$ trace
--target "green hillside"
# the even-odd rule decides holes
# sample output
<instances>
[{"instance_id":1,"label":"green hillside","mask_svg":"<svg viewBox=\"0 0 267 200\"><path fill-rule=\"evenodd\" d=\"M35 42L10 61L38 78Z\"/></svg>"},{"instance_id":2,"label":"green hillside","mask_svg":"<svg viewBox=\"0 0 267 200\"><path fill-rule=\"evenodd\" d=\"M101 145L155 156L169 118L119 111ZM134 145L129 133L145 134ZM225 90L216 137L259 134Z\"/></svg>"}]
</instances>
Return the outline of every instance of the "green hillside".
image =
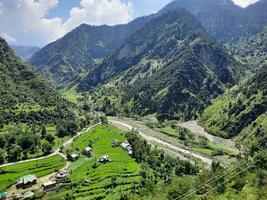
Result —
<instances>
[{"instance_id":1,"label":"green hillside","mask_svg":"<svg viewBox=\"0 0 267 200\"><path fill-rule=\"evenodd\" d=\"M74 104L67 101L58 93L42 78L31 68L21 61L14 53L3 39L0 39L0 126L0 164L9 161L13 161L35 157L39 157L45 154L49 154L53 149L58 148L63 141L72 134L75 134L80 125L78 124L82 115ZM83 126L87 125L86 121Z\"/></svg>"},{"instance_id":2,"label":"green hillside","mask_svg":"<svg viewBox=\"0 0 267 200\"><path fill-rule=\"evenodd\" d=\"M236 86L214 101L211 106L206 109L203 114L200 121L204 126L208 132L227 138L238 136L240 139L250 137L245 142L251 142L253 137L257 141L261 141L261 139L266 137L267 129L267 92L267 65L263 65L261 69L258 70L256 74L242 82ZM264 139L262 141L264 144Z\"/></svg>"},{"instance_id":3,"label":"green hillside","mask_svg":"<svg viewBox=\"0 0 267 200\"><path fill-rule=\"evenodd\" d=\"M83 24L73 30L55 42L49 44L36 53L30 58L29 63L33 66L37 68L39 73L58 87L64 87L66 83L69 83L77 79L82 75L93 68L96 65L102 62L102 59L117 50L124 40L126 38L145 24L152 16L138 18L127 25L106 26L108 25L94 26Z\"/></svg>"},{"instance_id":4,"label":"green hillside","mask_svg":"<svg viewBox=\"0 0 267 200\"><path fill-rule=\"evenodd\" d=\"M223 93L227 87L235 84L242 74L242 65L232 57L219 45L210 37L201 25L190 13L185 10L176 10L160 16L148 23L139 31L135 33L111 56L103 61L103 63L95 68L78 86L78 90L83 92L93 90L97 86L101 84L105 86L96 89L92 97L96 99L98 95L102 100L106 94L114 98L108 98L112 102L123 105L117 107L122 107L126 109L125 113L131 113L143 115L154 113L158 113L159 117L166 118L189 118L196 117L210 102L214 98ZM104 111L116 107L111 103L102 102L110 105L104 106Z\"/></svg>"},{"instance_id":5,"label":"green hillside","mask_svg":"<svg viewBox=\"0 0 267 200\"><path fill-rule=\"evenodd\" d=\"M232 51L236 55L240 56L243 61L248 62L249 66L256 68L261 65L267 62L267 25L263 30L263 31L259 33L248 38L243 39L233 46Z\"/></svg>"}]
</instances>

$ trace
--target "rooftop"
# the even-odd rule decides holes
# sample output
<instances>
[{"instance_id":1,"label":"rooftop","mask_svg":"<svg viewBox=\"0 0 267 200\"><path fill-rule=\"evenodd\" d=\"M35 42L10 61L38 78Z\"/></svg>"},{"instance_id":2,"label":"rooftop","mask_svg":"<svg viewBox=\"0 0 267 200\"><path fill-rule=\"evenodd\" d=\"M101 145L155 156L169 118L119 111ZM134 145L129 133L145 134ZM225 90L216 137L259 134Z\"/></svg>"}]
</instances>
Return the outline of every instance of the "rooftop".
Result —
<instances>
[{"instance_id":1,"label":"rooftop","mask_svg":"<svg viewBox=\"0 0 267 200\"><path fill-rule=\"evenodd\" d=\"M18 180L18 183L21 183L26 184L30 182L32 182L38 179L37 178L35 175L29 174L31 175L27 175L22 177Z\"/></svg>"},{"instance_id":2,"label":"rooftop","mask_svg":"<svg viewBox=\"0 0 267 200\"><path fill-rule=\"evenodd\" d=\"M47 182L46 182L42 185L45 187L56 184L56 182L54 181L49 181Z\"/></svg>"}]
</instances>

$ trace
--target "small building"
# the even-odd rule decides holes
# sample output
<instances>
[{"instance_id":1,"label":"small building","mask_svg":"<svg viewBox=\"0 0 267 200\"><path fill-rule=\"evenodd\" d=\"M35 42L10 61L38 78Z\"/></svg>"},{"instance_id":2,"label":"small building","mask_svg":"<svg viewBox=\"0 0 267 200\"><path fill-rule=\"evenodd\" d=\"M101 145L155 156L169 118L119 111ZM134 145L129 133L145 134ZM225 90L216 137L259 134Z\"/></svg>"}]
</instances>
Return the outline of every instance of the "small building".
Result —
<instances>
[{"instance_id":1,"label":"small building","mask_svg":"<svg viewBox=\"0 0 267 200\"><path fill-rule=\"evenodd\" d=\"M37 177L35 175L29 174L31 175L27 175L22 177L17 181L16 186L17 189L23 188L24 189L31 187L37 183Z\"/></svg>"},{"instance_id":2,"label":"small building","mask_svg":"<svg viewBox=\"0 0 267 200\"><path fill-rule=\"evenodd\" d=\"M115 139L113 139L112 142L112 147L116 147L120 146L120 144L119 140Z\"/></svg>"},{"instance_id":3,"label":"small building","mask_svg":"<svg viewBox=\"0 0 267 200\"><path fill-rule=\"evenodd\" d=\"M125 150L127 150L130 146L129 142L127 141L126 141L122 143L121 144L120 146Z\"/></svg>"},{"instance_id":4,"label":"small building","mask_svg":"<svg viewBox=\"0 0 267 200\"><path fill-rule=\"evenodd\" d=\"M133 153L132 148L129 142L127 141L124 142L120 144L122 145L120 145L124 150L128 152L128 156L129 154L131 156Z\"/></svg>"},{"instance_id":5,"label":"small building","mask_svg":"<svg viewBox=\"0 0 267 200\"><path fill-rule=\"evenodd\" d=\"M57 186L57 185L56 181L47 181L49 182L45 182L42 186L42 187L44 191L48 191L56 188Z\"/></svg>"},{"instance_id":6,"label":"small building","mask_svg":"<svg viewBox=\"0 0 267 200\"><path fill-rule=\"evenodd\" d=\"M104 163L111 162L112 161L109 157L108 155L106 155L102 156L99 160L99 162Z\"/></svg>"},{"instance_id":7,"label":"small building","mask_svg":"<svg viewBox=\"0 0 267 200\"><path fill-rule=\"evenodd\" d=\"M63 170L59 170L56 175L56 181L58 182L62 182L67 181L69 176L68 172L62 169Z\"/></svg>"},{"instance_id":8,"label":"small building","mask_svg":"<svg viewBox=\"0 0 267 200\"><path fill-rule=\"evenodd\" d=\"M91 156L92 154L92 148L90 147L86 147L83 151L82 153L87 156Z\"/></svg>"},{"instance_id":9,"label":"small building","mask_svg":"<svg viewBox=\"0 0 267 200\"><path fill-rule=\"evenodd\" d=\"M0 192L0 200L6 200L7 198L7 192Z\"/></svg>"},{"instance_id":10,"label":"small building","mask_svg":"<svg viewBox=\"0 0 267 200\"><path fill-rule=\"evenodd\" d=\"M70 155L70 159L73 163L74 162L78 160L80 156L77 154L74 153Z\"/></svg>"},{"instance_id":11,"label":"small building","mask_svg":"<svg viewBox=\"0 0 267 200\"><path fill-rule=\"evenodd\" d=\"M23 194L23 199L27 200L26 199L28 200L29 199L34 199L35 194L31 191L28 191Z\"/></svg>"}]
</instances>

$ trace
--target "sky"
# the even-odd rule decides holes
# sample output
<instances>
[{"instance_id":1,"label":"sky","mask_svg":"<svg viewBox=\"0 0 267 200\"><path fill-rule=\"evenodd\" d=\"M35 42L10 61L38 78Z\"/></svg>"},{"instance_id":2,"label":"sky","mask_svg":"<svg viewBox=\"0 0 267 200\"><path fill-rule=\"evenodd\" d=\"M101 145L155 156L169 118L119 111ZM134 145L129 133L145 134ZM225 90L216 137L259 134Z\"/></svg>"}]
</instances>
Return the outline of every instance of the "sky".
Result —
<instances>
[{"instance_id":1,"label":"sky","mask_svg":"<svg viewBox=\"0 0 267 200\"><path fill-rule=\"evenodd\" d=\"M111 25L127 23L135 18L157 12L159 10L172 0L0 0L0 36L7 40L9 44L28 46L37 46L41 47L61 37L84 22L91 25L100 25L104 24ZM245 7L259 0L233 0L235 4Z\"/></svg>"}]
</instances>

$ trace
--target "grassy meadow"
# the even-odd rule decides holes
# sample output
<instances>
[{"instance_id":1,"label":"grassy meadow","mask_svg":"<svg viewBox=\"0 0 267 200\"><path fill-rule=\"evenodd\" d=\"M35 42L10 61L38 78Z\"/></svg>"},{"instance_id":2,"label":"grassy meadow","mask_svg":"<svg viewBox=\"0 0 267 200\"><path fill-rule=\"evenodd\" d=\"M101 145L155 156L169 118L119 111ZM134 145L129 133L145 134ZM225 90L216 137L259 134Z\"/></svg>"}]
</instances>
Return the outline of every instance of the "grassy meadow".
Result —
<instances>
[{"instance_id":1,"label":"grassy meadow","mask_svg":"<svg viewBox=\"0 0 267 200\"><path fill-rule=\"evenodd\" d=\"M71 147L73 151L81 151L91 143L93 148L93 154L91 158L82 157L71 165L68 169L71 173L70 177L72 185L77 185L76 190L71 190L71 188L63 188L58 192L51 193L46 199L56 199L61 198L67 195L73 196L76 199L117 199L122 192L126 192L133 189L140 182L139 169L139 165L120 147L112 147L111 143L114 138L122 142L126 140L122 131L113 126L99 125L94 129L83 135L75 140ZM99 158L104 155L108 155L112 161L111 163L101 164L97 162Z\"/></svg>"}]
</instances>

